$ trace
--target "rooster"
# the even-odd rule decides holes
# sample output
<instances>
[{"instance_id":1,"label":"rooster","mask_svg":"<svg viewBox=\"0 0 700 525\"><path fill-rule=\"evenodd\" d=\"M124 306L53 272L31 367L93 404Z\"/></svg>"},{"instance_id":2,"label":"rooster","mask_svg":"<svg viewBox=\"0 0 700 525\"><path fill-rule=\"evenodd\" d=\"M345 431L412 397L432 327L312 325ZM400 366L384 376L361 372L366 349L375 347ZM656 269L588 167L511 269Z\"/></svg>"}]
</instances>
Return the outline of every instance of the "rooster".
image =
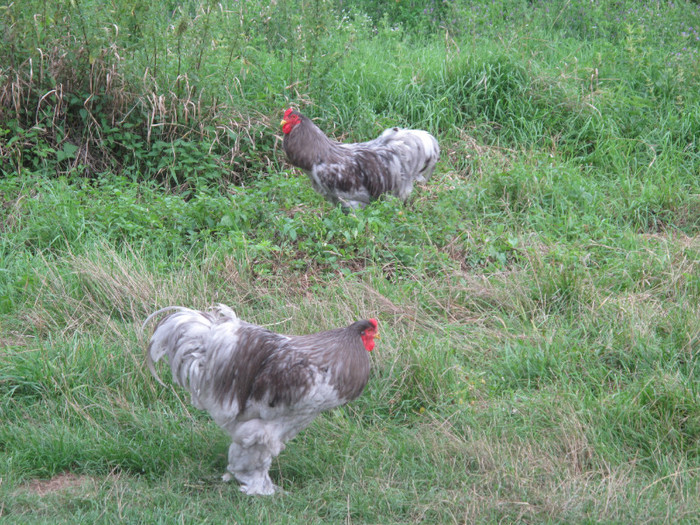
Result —
<instances>
[{"instance_id":1,"label":"rooster","mask_svg":"<svg viewBox=\"0 0 700 525\"><path fill-rule=\"evenodd\" d=\"M288 161L308 174L315 190L334 204L340 203L345 208L354 209L365 206L382 194L389 193L405 202L412 191L414 181L422 182L429 179L439 158L440 150L436 139L426 131L405 129L396 127L387 129L377 138L368 142L345 144L330 139L309 119L289 107L281 123L284 136L283 145Z\"/></svg>"},{"instance_id":2,"label":"rooster","mask_svg":"<svg viewBox=\"0 0 700 525\"><path fill-rule=\"evenodd\" d=\"M190 391L192 405L208 412L219 426L230 435L232 441L228 453L228 465L222 480L229 482L234 476L241 485L240 490L248 495L270 495L277 490L268 473L271 462L285 447L285 443L309 425L320 412L342 405L358 397L367 383L370 369L369 353L374 347L378 324L375 319L358 321L346 327L309 335L295 336L282 335L239 319L228 306L220 305L204 312L176 306L159 310L148 317L143 327L155 316L167 311L174 311L156 325L147 350L147 364L152 374L162 384L153 365L167 354L174 382Z\"/></svg>"}]
</instances>

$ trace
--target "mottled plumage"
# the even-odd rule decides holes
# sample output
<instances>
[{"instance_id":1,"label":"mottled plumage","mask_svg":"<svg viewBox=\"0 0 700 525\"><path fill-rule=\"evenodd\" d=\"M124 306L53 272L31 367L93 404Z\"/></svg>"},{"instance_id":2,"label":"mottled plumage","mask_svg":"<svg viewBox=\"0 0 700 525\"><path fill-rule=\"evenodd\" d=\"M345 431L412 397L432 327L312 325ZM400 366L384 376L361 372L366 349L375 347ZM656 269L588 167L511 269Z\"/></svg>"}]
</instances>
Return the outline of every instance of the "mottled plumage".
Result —
<instances>
[{"instance_id":1,"label":"mottled plumage","mask_svg":"<svg viewBox=\"0 0 700 525\"><path fill-rule=\"evenodd\" d=\"M167 354L174 382L190 391L193 406L208 411L218 425L230 435L229 462L224 480L234 477L241 483L241 490L248 494L272 494L276 489L268 474L271 460L283 450L285 443L310 424L320 412L342 405L360 395L369 377L369 352L373 349L377 326L376 319L358 321L347 327L303 336L281 335L239 319L229 307L221 305L205 312L179 307L166 308L153 313L146 321L163 312L175 310L156 326L147 350L147 365L157 379L154 364Z\"/></svg>"},{"instance_id":2,"label":"mottled plumage","mask_svg":"<svg viewBox=\"0 0 700 525\"><path fill-rule=\"evenodd\" d=\"M364 206L384 193L392 194L405 202L412 190L414 181L425 181L429 179L439 158L440 149L435 138L426 131L397 128L386 129L377 139L361 143L342 143L329 139L312 121L290 108L285 113L282 123L284 135L283 146L289 162L305 171L309 175L314 189L335 204L340 202L343 207L355 208Z\"/></svg>"}]
</instances>

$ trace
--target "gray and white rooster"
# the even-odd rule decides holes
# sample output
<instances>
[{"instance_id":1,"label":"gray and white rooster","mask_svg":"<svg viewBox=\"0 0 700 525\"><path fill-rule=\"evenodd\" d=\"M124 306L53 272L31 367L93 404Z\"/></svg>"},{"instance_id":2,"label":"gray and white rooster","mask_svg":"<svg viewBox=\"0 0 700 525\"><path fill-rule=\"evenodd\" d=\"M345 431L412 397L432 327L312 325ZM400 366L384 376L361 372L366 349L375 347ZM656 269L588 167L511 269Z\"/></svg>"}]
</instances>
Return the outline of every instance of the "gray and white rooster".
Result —
<instances>
[{"instance_id":1,"label":"gray and white rooster","mask_svg":"<svg viewBox=\"0 0 700 525\"><path fill-rule=\"evenodd\" d=\"M315 190L335 204L340 203L345 209L363 207L385 192L405 201L412 192L414 181L422 182L429 179L439 158L440 150L436 139L428 131L396 128L388 128L377 139L360 143L341 143L330 139L309 119L290 107L285 112L281 123L284 136L283 145L288 161L308 174Z\"/></svg>"},{"instance_id":2,"label":"gray and white rooster","mask_svg":"<svg viewBox=\"0 0 700 525\"><path fill-rule=\"evenodd\" d=\"M368 354L374 347L374 339L377 335L377 321L373 319L358 321L346 327L304 336L282 335L239 319L228 306L220 305L205 312L182 307L168 307L153 313L144 324L163 312L174 311L157 324L147 349L147 364L154 376L159 380L154 364L167 354L174 382L188 390L194 407L208 411L219 426L230 435L232 442L229 449L227 470L223 477L226 482L235 477L240 483L242 492L253 495L269 495L277 490L268 473L272 459L284 449L285 443L309 425L320 412L342 405L358 397L368 381L370 365Z\"/></svg>"}]
</instances>

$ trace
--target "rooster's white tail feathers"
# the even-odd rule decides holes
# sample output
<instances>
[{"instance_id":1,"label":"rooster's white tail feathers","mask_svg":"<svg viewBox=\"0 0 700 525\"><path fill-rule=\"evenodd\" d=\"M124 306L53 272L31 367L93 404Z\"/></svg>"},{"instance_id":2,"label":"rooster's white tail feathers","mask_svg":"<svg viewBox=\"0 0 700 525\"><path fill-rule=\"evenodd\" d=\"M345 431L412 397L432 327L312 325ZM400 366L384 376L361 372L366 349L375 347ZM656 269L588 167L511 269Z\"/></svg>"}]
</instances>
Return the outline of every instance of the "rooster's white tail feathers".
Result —
<instances>
[{"instance_id":1,"label":"rooster's white tail feathers","mask_svg":"<svg viewBox=\"0 0 700 525\"><path fill-rule=\"evenodd\" d=\"M193 398L198 396L201 372L201 365L202 359L206 358L207 338L211 337L211 330L213 325L225 320L238 320L236 315L227 305L219 304L207 312L203 312L180 306L169 306L152 313L145 321L141 330L155 317L165 312L174 311L158 323L151 337L146 354L147 366L154 377L159 383L163 384L155 369L155 364L167 354L173 378L175 382L187 389L193 394Z\"/></svg>"}]
</instances>

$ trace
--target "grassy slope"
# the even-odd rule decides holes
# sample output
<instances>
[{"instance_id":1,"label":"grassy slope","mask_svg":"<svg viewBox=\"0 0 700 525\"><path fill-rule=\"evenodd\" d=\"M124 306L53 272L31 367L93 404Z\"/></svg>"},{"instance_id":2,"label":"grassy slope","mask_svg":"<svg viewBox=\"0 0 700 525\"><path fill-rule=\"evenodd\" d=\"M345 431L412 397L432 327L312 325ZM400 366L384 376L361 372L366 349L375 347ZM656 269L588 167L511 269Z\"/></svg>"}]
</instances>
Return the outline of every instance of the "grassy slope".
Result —
<instances>
[{"instance_id":1,"label":"grassy slope","mask_svg":"<svg viewBox=\"0 0 700 525\"><path fill-rule=\"evenodd\" d=\"M679 34L700 23L697 6L683 5L650 13L541 11L531 19L465 10L474 31L416 46L389 28L368 43L353 42L353 53L335 65L331 56L325 91L315 90L316 104L308 108L330 130L359 138L372 135L396 118L437 132L445 153L436 174L404 208L388 198L350 216L333 209L311 190L303 174L274 168L250 177L244 186L165 192L159 185L108 174L93 182L73 176L49 178L40 167L0 181L4 227L0 245L0 408L0 519L9 522L155 522L326 523L691 521L700 506L700 393L698 385L700 225L697 66L680 54L698 46ZM369 385L359 401L320 418L288 446L273 465L272 476L289 494L262 499L247 498L218 480L226 462L226 438L207 417L191 408L181 390L160 388L143 370L140 324L148 313L168 303L204 307L214 302L230 303L245 318L283 332L302 333L340 325L362 316L377 316L383 326ZM285 62L259 52L270 63L267 75L286 74ZM342 50L342 40L325 44ZM629 16L615 26L614 15Z\"/></svg>"}]
</instances>

